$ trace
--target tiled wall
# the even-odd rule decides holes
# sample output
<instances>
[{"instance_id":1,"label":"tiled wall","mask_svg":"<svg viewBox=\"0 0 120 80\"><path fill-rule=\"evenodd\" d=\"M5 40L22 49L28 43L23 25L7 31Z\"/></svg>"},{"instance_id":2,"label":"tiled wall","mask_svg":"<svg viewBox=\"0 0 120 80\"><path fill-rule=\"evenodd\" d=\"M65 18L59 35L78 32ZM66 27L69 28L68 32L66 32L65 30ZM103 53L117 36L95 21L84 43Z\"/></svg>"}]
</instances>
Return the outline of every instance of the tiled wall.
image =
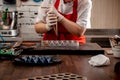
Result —
<instances>
[{"instance_id":1,"label":"tiled wall","mask_svg":"<svg viewBox=\"0 0 120 80\"><path fill-rule=\"evenodd\" d=\"M13 7L10 6L9 9L11 12L13 8L17 8L16 9L18 12L18 26L20 26L21 36L25 38L25 37L29 37L36 38L40 36L35 32L34 25L35 20L37 15L38 7L40 6L41 2L34 2L33 0L29 0L26 2L20 2L20 0L16 0L17 2L15 6ZM2 11L6 6L5 7L2 3L2 0L0 0L0 10Z\"/></svg>"}]
</instances>

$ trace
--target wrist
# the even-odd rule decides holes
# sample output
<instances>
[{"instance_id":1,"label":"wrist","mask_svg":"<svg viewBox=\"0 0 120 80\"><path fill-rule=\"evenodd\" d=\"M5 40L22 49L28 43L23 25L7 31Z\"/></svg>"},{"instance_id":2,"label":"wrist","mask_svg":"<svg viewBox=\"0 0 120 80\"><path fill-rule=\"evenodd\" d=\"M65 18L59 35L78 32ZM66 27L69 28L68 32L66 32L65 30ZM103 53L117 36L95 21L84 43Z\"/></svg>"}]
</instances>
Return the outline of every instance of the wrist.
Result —
<instances>
[{"instance_id":1,"label":"wrist","mask_svg":"<svg viewBox=\"0 0 120 80\"><path fill-rule=\"evenodd\" d=\"M65 18L64 16L60 21L57 22L62 23L63 23L63 22Z\"/></svg>"},{"instance_id":2,"label":"wrist","mask_svg":"<svg viewBox=\"0 0 120 80\"><path fill-rule=\"evenodd\" d=\"M52 28L47 25L49 24L45 24L45 27L47 31L50 31Z\"/></svg>"},{"instance_id":3,"label":"wrist","mask_svg":"<svg viewBox=\"0 0 120 80\"><path fill-rule=\"evenodd\" d=\"M60 14L58 18L58 22L61 22L63 20L64 16Z\"/></svg>"}]
</instances>

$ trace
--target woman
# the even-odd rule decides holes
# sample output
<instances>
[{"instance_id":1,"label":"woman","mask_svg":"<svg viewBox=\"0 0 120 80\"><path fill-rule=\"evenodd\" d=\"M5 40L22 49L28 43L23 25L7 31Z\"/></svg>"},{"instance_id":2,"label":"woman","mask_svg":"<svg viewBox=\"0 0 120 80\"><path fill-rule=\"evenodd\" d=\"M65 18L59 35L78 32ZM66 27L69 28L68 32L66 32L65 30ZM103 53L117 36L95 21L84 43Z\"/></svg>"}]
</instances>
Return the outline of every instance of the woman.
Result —
<instances>
[{"instance_id":1,"label":"woman","mask_svg":"<svg viewBox=\"0 0 120 80\"><path fill-rule=\"evenodd\" d=\"M41 5L40 10L39 8L37 20L35 24L35 29L37 33L45 33L44 37L42 38L45 40L76 40L81 43L86 43L86 40L84 34L86 30L86 28L90 28L90 22L91 10L92 4L91 0L51 0L51 2L47 1L49 0L44 0ZM53 8L47 12L47 16L44 12L43 14L42 8L42 5L49 4L47 3L55 5L53 6L55 7L51 7ZM58 35L55 34L54 27L57 21L58 25L57 23L58 31ZM56 17L57 15L57 19Z\"/></svg>"}]
</instances>

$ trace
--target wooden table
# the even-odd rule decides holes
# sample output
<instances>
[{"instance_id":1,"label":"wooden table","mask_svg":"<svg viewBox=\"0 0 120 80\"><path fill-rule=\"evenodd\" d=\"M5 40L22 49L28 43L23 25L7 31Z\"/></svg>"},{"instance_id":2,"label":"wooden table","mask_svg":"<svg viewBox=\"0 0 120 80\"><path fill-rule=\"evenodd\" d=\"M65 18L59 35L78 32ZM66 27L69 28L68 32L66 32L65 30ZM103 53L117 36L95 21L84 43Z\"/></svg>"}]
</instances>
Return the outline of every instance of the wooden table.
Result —
<instances>
[{"instance_id":1,"label":"wooden table","mask_svg":"<svg viewBox=\"0 0 120 80\"><path fill-rule=\"evenodd\" d=\"M16 80L30 77L39 76L47 75L51 74L62 73L72 73L84 76L86 76L88 80L113 80L115 76L114 73L114 66L117 61L120 61L120 59L117 59L115 58L111 55L107 55L110 59L111 60L111 64L108 66L99 67L95 67L91 66L88 62L89 58L93 56L94 55L60 55L62 59L62 63L60 64L49 66L42 67L40 66L20 66L14 65L13 66L12 61L8 60L4 61L0 61L0 80Z\"/></svg>"}]
</instances>

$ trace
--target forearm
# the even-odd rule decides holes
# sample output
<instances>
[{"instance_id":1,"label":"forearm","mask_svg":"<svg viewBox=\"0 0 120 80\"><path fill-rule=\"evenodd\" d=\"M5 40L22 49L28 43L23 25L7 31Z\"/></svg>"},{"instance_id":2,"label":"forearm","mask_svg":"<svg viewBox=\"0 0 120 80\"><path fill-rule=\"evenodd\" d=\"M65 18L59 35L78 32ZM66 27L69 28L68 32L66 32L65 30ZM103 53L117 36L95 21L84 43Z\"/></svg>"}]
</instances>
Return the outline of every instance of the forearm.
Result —
<instances>
[{"instance_id":1,"label":"forearm","mask_svg":"<svg viewBox=\"0 0 120 80\"><path fill-rule=\"evenodd\" d=\"M60 22L67 30L69 32L74 35L79 36L84 35L84 33L86 30L84 27L80 26L77 24L65 18L63 18ZM35 23L35 29L37 33L44 33L48 31L45 26L47 24L43 23Z\"/></svg>"},{"instance_id":2,"label":"forearm","mask_svg":"<svg viewBox=\"0 0 120 80\"><path fill-rule=\"evenodd\" d=\"M47 29L45 27L45 23L35 23L35 29L37 33L43 33L47 32Z\"/></svg>"},{"instance_id":3,"label":"forearm","mask_svg":"<svg viewBox=\"0 0 120 80\"><path fill-rule=\"evenodd\" d=\"M80 26L74 22L71 21L65 18L63 18L60 22L67 30L69 32L74 35L79 36L84 35L84 33L86 30L86 28L85 28L81 26Z\"/></svg>"}]
</instances>

